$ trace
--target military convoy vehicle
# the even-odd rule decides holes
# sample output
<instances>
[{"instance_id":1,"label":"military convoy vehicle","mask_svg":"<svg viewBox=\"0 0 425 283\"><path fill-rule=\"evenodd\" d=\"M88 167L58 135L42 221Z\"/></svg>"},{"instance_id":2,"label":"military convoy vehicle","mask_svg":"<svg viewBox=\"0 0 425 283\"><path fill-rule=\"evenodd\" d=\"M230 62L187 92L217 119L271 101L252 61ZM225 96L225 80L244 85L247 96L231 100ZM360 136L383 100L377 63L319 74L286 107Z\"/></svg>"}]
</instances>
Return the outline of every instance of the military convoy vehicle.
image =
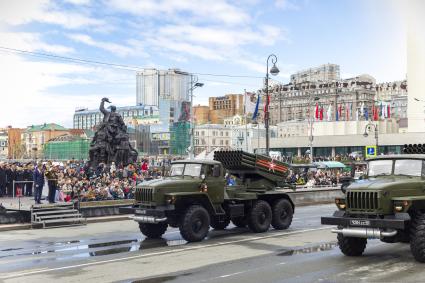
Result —
<instances>
[{"instance_id":1,"label":"military convoy vehicle","mask_svg":"<svg viewBox=\"0 0 425 283\"><path fill-rule=\"evenodd\" d=\"M178 227L183 238L189 242L201 241L207 236L210 226L215 229L225 229L231 221L238 227L248 227L254 232L266 232L272 226L276 229L287 229L291 224L294 211L294 204L286 193L279 189L291 187L284 181L288 171L288 164L273 160L265 156L252 154L241 151L219 151L215 153L214 160L183 160L173 162L170 169L170 176L163 179L154 180L142 183L136 188L135 197L135 203L132 209L134 215L133 219L139 223L140 231L146 236L152 238L162 237L168 226ZM226 182L225 173L237 178L234 185L228 186Z\"/></svg>"},{"instance_id":2,"label":"military convoy vehicle","mask_svg":"<svg viewBox=\"0 0 425 283\"><path fill-rule=\"evenodd\" d=\"M346 256L360 256L364 252L368 239L378 239L387 243L401 242L410 243L411 252L416 260L420 262L425 262L425 154L403 154L399 155L381 156L367 160L368 164L367 174L347 187L344 197L334 199L338 210L330 217L321 217L321 223L327 225L338 225L332 232L336 233L340 249ZM425 153L425 146L412 145L404 148L404 153Z\"/></svg>"}]
</instances>

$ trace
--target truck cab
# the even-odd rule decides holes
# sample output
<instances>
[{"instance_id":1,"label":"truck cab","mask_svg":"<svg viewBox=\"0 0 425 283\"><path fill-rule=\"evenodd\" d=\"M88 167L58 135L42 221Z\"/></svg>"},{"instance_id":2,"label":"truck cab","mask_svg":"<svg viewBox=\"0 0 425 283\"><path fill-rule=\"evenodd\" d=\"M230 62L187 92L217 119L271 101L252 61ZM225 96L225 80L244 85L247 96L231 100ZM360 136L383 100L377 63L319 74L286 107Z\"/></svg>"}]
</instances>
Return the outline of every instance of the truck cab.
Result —
<instances>
[{"instance_id":1,"label":"truck cab","mask_svg":"<svg viewBox=\"0 0 425 283\"><path fill-rule=\"evenodd\" d=\"M402 154L396 155L381 156L367 160L367 174L347 187L344 197L336 198L335 202L338 209L332 217L321 217L322 224L338 226L332 232L337 233L340 249L345 255L352 256L361 255L366 247L367 239L375 238L385 242L409 242L413 254L418 261L425 262L425 249L421 253L420 249L425 241L424 233L420 233L419 230L425 228L425 214L423 214L425 210L425 154Z\"/></svg>"}]
</instances>

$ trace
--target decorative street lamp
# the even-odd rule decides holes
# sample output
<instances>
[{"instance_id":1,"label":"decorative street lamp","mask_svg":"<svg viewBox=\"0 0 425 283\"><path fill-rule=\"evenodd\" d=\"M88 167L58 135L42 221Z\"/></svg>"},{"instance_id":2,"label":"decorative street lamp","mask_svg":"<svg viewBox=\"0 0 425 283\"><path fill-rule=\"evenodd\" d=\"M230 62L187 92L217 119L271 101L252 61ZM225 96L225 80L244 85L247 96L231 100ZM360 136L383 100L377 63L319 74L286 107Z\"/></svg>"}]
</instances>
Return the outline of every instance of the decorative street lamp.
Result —
<instances>
[{"instance_id":1,"label":"decorative street lamp","mask_svg":"<svg viewBox=\"0 0 425 283\"><path fill-rule=\"evenodd\" d=\"M312 94L312 92L310 92L309 99L309 115L310 133L309 139L310 153L310 163L313 163L313 142L314 138L313 133L313 126L314 122L312 106L312 102L320 100L320 98L316 96L317 97L313 97Z\"/></svg>"},{"instance_id":2,"label":"decorative street lamp","mask_svg":"<svg viewBox=\"0 0 425 283\"><path fill-rule=\"evenodd\" d=\"M270 120L269 113L269 106L270 102L269 91L268 83L269 79L269 73L275 76L280 72L276 65L277 59L276 55L272 54L268 56L267 61L267 68L265 81L266 91L265 115L264 119L265 119L266 142L266 154L268 157L269 153L269 124ZM271 69L269 71L269 62L270 58L273 65Z\"/></svg>"},{"instance_id":3,"label":"decorative street lamp","mask_svg":"<svg viewBox=\"0 0 425 283\"><path fill-rule=\"evenodd\" d=\"M368 136L368 132L371 132L373 127L375 137L376 153L378 156L378 144L379 146L378 139L378 128L377 124L375 124L370 121L369 122L365 127L365 130L363 135L366 139Z\"/></svg>"}]
</instances>

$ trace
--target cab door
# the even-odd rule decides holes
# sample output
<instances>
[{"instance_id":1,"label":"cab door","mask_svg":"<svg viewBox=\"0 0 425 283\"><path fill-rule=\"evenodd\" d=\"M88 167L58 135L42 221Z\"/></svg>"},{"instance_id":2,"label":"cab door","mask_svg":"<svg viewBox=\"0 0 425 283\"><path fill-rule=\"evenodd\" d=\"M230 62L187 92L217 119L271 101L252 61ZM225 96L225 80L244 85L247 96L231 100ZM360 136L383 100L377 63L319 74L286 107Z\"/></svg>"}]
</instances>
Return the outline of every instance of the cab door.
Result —
<instances>
[{"instance_id":1,"label":"cab door","mask_svg":"<svg viewBox=\"0 0 425 283\"><path fill-rule=\"evenodd\" d=\"M203 170L205 177L204 181L207 186L207 193L209 197L213 203L222 203L224 199L224 192L225 180L223 176L223 170L222 166L217 164L213 165L205 164Z\"/></svg>"}]
</instances>

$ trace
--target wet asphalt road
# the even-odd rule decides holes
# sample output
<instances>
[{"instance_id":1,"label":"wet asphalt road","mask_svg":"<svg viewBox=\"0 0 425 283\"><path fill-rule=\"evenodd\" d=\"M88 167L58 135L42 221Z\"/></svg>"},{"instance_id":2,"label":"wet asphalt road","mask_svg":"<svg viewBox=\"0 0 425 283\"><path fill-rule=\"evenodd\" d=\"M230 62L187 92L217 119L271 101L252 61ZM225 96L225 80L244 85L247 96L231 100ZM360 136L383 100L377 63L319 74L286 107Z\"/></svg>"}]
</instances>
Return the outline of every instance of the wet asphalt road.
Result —
<instances>
[{"instance_id":1,"label":"wet asphalt road","mask_svg":"<svg viewBox=\"0 0 425 283\"><path fill-rule=\"evenodd\" d=\"M85 226L40 230L1 232L0 237L0 278L6 282L48 282L60 279L61 282L183 282L345 282L350 281L411 282L424 282L425 272L422 265L415 262L410 254L409 246L405 244L384 244L379 241L370 241L365 256L358 258L350 258L342 256L335 242L335 235L330 233L330 229L320 225L320 216L332 214L335 205L319 205L298 207L290 229L283 231L271 231L261 234L255 234L246 229L242 229L231 226L225 231L211 231L208 239L200 243L187 244L181 237L177 229L168 229L162 240L144 239L134 221L127 221L91 224Z\"/></svg>"}]
</instances>

